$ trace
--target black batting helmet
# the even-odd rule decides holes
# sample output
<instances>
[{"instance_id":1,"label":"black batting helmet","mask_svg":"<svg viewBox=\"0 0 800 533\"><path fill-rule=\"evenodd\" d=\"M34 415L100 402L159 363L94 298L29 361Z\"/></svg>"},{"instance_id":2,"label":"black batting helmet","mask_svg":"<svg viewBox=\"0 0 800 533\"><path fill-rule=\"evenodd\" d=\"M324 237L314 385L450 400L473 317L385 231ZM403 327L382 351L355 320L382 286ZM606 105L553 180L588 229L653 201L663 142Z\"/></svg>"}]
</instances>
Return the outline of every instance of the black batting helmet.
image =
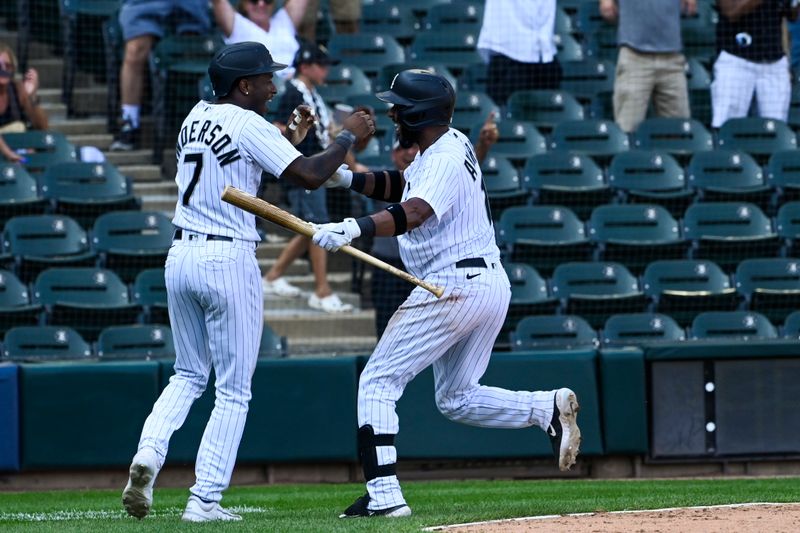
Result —
<instances>
[{"instance_id":1,"label":"black batting helmet","mask_svg":"<svg viewBox=\"0 0 800 533\"><path fill-rule=\"evenodd\" d=\"M208 67L208 71L215 97L219 98L228 95L235 82L241 78L279 71L287 67L287 65L274 62L270 53L263 44L255 42L241 42L223 48L217 52Z\"/></svg>"},{"instance_id":2,"label":"black batting helmet","mask_svg":"<svg viewBox=\"0 0 800 533\"><path fill-rule=\"evenodd\" d=\"M417 130L430 126L450 125L455 103L455 93L453 88L446 78L431 71L418 69L409 69L401 72L395 76L389 90L375 94L381 100L395 105L397 110L395 115L400 124L410 130Z\"/></svg>"}]
</instances>

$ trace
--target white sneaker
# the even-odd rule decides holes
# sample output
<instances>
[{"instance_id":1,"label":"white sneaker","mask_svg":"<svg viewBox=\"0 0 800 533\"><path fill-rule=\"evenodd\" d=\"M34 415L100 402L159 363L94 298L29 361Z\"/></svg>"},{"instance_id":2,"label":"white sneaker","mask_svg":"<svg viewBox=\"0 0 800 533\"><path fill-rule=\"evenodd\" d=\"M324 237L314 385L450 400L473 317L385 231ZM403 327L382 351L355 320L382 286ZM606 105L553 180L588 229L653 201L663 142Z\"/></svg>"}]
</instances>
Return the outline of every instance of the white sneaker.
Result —
<instances>
[{"instance_id":1,"label":"white sneaker","mask_svg":"<svg viewBox=\"0 0 800 533\"><path fill-rule=\"evenodd\" d=\"M330 313L335 313L348 312L353 310L353 306L350 304L343 303L335 293L322 298L318 297L316 294L312 293L308 301L308 305L312 308L324 311Z\"/></svg>"},{"instance_id":2,"label":"white sneaker","mask_svg":"<svg viewBox=\"0 0 800 533\"><path fill-rule=\"evenodd\" d=\"M140 519L144 518L151 510L153 498L153 485L158 472L158 459L154 450L150 448L142 448L134 457L129 470L129 479L122 495L122 502L128 514Z\"/></svg>"},{"instance_id":3,"label":"white sneaker","mask_svg":"<svg viewBox=\"0 0 800 533\"><path fill-rule=\"evenodd\" d=\"M217 502L204 502L197 497L193 495L189 497L186 508L182 516L182 520L188 522L227 521L238 521L243 520L241 516L225 509Z\"/></svg>"},{"instance_id":4,"label":"white sneaker","mask_svg":"<svg viewBox=\"0 0 800 533\"><path fill-rule=\"evenodd\" d=\"M555 391L554 400L554 409L552 419L547 429L547 433L550 437L554 453L558 461L559 470L568 471L576 461L581 441L581 433L577 423L577 415L580 408L575 394L570 388L562 388Z\"/></svg>"},{"instance_id":5,"label":"white sneaker","mask_svg":"<svg viewBox=\"0 0 800 533\"><path fill-rule=\"evenodd\" d=\"M301 295L301 289L288 283L284 278L280 277L271 282L264 278L263 279L263 288L265 293L285 297L297 297Z\"/></svg>"}]
</instances>

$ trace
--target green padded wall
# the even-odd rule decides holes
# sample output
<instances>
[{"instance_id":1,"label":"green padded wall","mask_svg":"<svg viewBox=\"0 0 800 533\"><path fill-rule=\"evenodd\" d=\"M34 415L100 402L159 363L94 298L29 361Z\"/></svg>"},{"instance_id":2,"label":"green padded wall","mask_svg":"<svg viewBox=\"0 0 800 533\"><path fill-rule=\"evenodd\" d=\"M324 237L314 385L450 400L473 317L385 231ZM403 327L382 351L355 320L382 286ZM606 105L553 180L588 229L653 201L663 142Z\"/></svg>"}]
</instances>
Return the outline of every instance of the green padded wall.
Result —
<instances>
[{"instance_id":1,"label":"green padded wall","mask_svg":"<svg viewBox=\"0 0 800 533\"><path fill-rule=\"evenodd\" d=\"M641 349L635 348L619 349L605 349L600 351L600 383L603 424L602 428L606 454L648 453L648 437L647 400L644 355Z\"/></svg>"},{"instance_id":2,"label":"green padded wall","mask_svg":"<svg viewBox=\"0 0 800 533\"><path fill-rule=\"evenodd\" d=\"M122 362L114 363L70 364L25 364L20 366L20 392L22 463L23 468L128 466L136 450L142 426L156 399L159 389L159 364L155 362Z\"/></svg>"},{"instance_id":3,"label":"green padded wall","mask_svg":"<svg viewBox=\"0 0 800 533\"><path fill-rule=\"evenodd\" d=\"M400 430L396 442L400 459L427 458L490 458L513 457L553 457L549 439L543 430L534 427L521 430L477 428L450 421L440 414L435 404L433 378L433 371L429 368L416 377L407 387L403 396L399 401L397 409L400 420ZM549 390L565 386L573 389L577 393L581 408L578 419L583 439L581 450L582 455L597 455L603 453L596 376L596 352L592 350L566 352L494 354L481 383L516 390Z\"/></svg>"},{"instance_id":4,"label":"green padded wall","mask_svg":"<svg viewBox=\"0 0 800 533\"><path fill-rule=\"evenodd\" d=\"M357 371L355 357L325 359L263 360L258 362L254 375L249 413L237 459L244 462L301 461L353 461L357 460L356 441L357 420L356 412ZM193 463L202 433L213 405L213 375L204 394L194 405L183 427L175 433L170 443L168 462ZM173 372L171 363L161 363L161 386L165 386Z\"/></svg>"}]
</instances>

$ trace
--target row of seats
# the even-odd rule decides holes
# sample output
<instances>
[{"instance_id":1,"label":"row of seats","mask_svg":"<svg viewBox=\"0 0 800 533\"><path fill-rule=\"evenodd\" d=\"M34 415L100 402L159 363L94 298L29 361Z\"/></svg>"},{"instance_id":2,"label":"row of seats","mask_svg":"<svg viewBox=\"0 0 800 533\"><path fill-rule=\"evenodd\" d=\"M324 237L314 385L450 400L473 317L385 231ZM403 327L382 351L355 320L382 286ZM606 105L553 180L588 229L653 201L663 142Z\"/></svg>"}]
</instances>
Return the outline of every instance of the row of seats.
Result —
<instances>
[{"instance_id":1,"label":"row of seats","mask_svg":"<svg viewBox=\"0 0 800 533\"><path fill-rule=\"evenodd\" d=\"M508 262L505 267L512 285L512 294L505 330L509 330L524 316L556 313L583 315L594 327L599 327L611 314L656 311L670 314L683 325L689 324L699 312L710 311L750 310L763 313L773 320L781 320L800 307L800 259L788 258L743 259L736 267L731 277L716 263L709 260L660 260L649 262L639 278L622 264L614 262L569 262L558 265L547 280L535 267L525 263Z\"/></svg>"},{"instance_id":2,"label":"row of seats","mask_svg":"<svg viewBox=\"0 0 800 533\"><path fill-rule=\"evenodd\" d=\"M89 342L78 332L70 327L58 326L26 326L14 327L6 332L0 350L0 361L25 362L48 362L58 360L72 360L85 361L91 359L97 359L101 361L114 361L130 359L144 360L165 359L174 359L175 353L172 331L166 325L143 325L114 326L103 329L94 343ZM259 358L285 358L289 352L286 338L276 334L266 323L263 330L258 354Z\"/></svg>"},{"instance_id":3,"label":"row of seats","mask_svg":"<svg viewBox=\"0 0 800 533\"><path fill-rule=\"evenodd\" d=\"M510 348L515 351L530 350L575 349L603 347L644 346L658 343L696 341L751 341L755 340L796 341L800 338L800 310L788 316L779 331L768 318L759 313L750 311L722 311L699 313L689 327L685 329L669 316L661 313L646 313L618 314L609 317L599 331L578 315L531 316L521 320L510 336Z\"/></svg>"}]
</instances>

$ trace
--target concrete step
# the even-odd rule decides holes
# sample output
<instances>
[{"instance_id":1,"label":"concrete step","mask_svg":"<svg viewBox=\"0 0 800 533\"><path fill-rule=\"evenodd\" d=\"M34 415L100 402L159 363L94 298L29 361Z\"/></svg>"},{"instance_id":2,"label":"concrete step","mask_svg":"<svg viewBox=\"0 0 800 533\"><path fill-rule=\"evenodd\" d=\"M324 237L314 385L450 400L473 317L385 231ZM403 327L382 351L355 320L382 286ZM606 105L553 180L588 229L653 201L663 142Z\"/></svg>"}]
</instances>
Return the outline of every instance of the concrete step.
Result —
<instances>
[{"instance_id":1,"label":"concrete step","mask_svg":"<svg viewBox=\"0 0 800 533\"><path fill-rule=\"evenodd\" d=\"M171 218L174 216L174 211L176 204L176 198L173 196L146 196L142 198L142 210L157 211L163 212L167 216Z\"/></svg>"},{"instance_id":2,"label":"concrete step","mask_svg":"<svg viewBox=\"0 0 800 533\"><path fill-rule=\"evenodd\" d=\"M360 336L375 336L375 318L373 310L362 310L349 313L330 314L310 309L306 311L292 310L265 310L264 316L265 320L275 332L288 338L333 337L338 338Z\"/></svg>"},{"instance_id":3,"label":"concrete step","mask_svg":"<svg viewBox=\"0 0 800 533\"><path fill-rule=\"evenodd\" d=\"M67 120L50 120L50 129L61 132L66 135L106 134L107 134L107 126L105 117L96 116L87 118L71 118Z\"/></svg>"},{"instance_id":4,"label":"concrete step","mask_svg":"<svg viewBox=\"0 0 800 533\"><path fill-rule=\"evenodd\" d=\"M107 151L113 140L113 136L108 133L94 133L92 134L84 134L68 135L67 137L69 141L78 147L83 146L93 146L103 151Z\"/></svg>"},{"instance_id":5,"label":"concrete step","mask_svg":"<svg viewBox=\"0 0 800 533\"><path fill-rule=\"evenodd\" d=\"M117 165L120 171L125 175L130 177L134 181L134 185L145 182L154 182L159 183L162 181L161 170L158 165L150 164L143 164L139 165Z\"/></svg>"},{"instance_id":6,"label":"concrete step","mask_svg":"<svg viewBox=\"0 0 800 533\"><path fill-rule=\"evenodd\" d=\"M288 238L287 238L281 242L261 242L256 249L256 254L257 258L276 258L278 257L288 241Z\"/></svg>"},{"instance_id":7,"label":"concrete step","mask_svg":"<svg viewBox=\"0 0 800 533\"><path fill-rule=\"evenodd\" d=\"M327 278L332 290L341 296L344 294L349 294L351 289L351 274L348 272L329 272ZM309 293L314 290L315 286L313 275L309 273L301 275L286 275L285 278L288 282L302 289L305 293Z\"/></svg>"},{"instance_id":8,"label":"concrete step","mask_svg":"<svg viewBox=\"0 0 800 533\"><path fill-rule=\"evenodd\" d=\"M303 259L297 259L291 263L291 265L285 270L285 275L289 276L298 275L304 275L310 273L310 266L307 260ZM259 259L258 262L260 268L263 275L270 270L277 260L272 259Z\"/></svg>"},{"instance_id":9,"label":"concrete step","mask_svg":"<svg viewBox=\"0 0 800 533\"><path fill-rule=\"evenodd\" d=\"M177 184L174 182L159 180L160 181L149 183L134 183L134 193L140 196L165 195L170 195L175 201L177 198Z\"/></svg>"},{"instance_id":10,"label":"concrete step","mask_svg":"<svg viewBox=\"0 0 800 533\"><path fill-rule=\"evenodd\" d=\"M313 337L302 336L287 338L289 357L294 358L330 356L370 355L378 341L374 336Z\"/></svg>"},{"instance_id":11,"label":"concrete step","mask_svg":"<svg viewBox=\"0 0 800 533\"><path fill-rule=\"evenodd\" d=\"M41 105L51 123L57 121L62 121L66 120L66 114L67 112L66 105L62 103L50 102L46 103L42 102Z\"/></svg>"},{"instance_id":12,"label":"concrete step","mask_svg":"<svg viewBox=\"0 0 800 533\"><path fill-rule=\"evenodd\" d=\"M100 116L105 117L107 110L108 87L104 85L90 85L86 87L76 86L73 91L73 110L76 115L81 116ZM57 87L44 87L40 88L39 95L43 103L61 103L62 93L60 80Z\"/></svg>"},{"instance_id":13,"label":"concrete step","mask_svg":"<svg viewBox=\"0 0 800 533\"><path fill-rule=\"evenodd\" d=\"M264 309L282 310L286 311L291 310L300 310L302 311L311 309L308 304L308 300L313 291L304 291L299 297L290 298L265 294L264 301ZM342 302L351 305L356 309L361 309L360 295L354 293L344 292L335 292Z\"/></svg>"},{"instance_id":14,"label":"concrete step","mask_svg":"<svg viewBox=\"0 0 800 533\"><path fill-rule=\"evenodd\" d=\"M113 152L109 151L105 152L106 160L117 166L149 164L152 159L152 150L143 149L124 152L117 151Z\"/></svg>"},{"instance_id":15,"label":"concrete step","mask_svg":"<svg viewBox=\"0 0 800 533\"><path fill-rule=\"evenodd\" d=\"M28 56L29 60L36 59L48 58L53 56L53 51L50 45L36 41L29 41L28 46ZM0 42L8 43L15 47L18 39L18 32L6 30L4 26L0 26ZM52 8L57 9L55 5Z\"/></svg>"}]
</instances>

